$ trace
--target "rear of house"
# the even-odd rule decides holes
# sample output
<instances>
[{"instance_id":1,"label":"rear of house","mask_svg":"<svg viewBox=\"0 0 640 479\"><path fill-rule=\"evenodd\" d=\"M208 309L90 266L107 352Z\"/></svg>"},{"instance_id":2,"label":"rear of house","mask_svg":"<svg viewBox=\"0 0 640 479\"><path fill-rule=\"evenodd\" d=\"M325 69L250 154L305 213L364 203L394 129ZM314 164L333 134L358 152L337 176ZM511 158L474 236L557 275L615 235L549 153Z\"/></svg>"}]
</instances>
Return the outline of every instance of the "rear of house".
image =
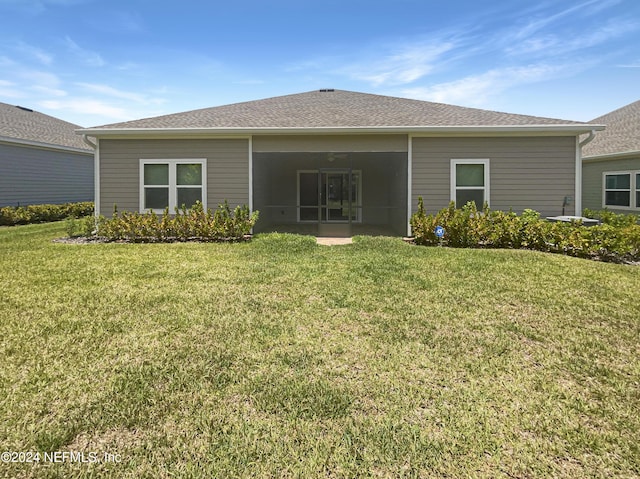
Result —
<instances>
[{"instance_id":1,"label":"rear of house","mask_svg":"<svg viewBox=\"0 0 640 479\"><path fill-rule=\"evenodd\" d=\"M583 162L583 207L594 210L607 209L619 213L640 213L640 100L593 120L592 123L606 124L606 130L598 134L592 143L585 147Z\"/></svg>"},{"instance_id":2,"label":"rear of house","mask_svg":"<svg viewBox=\"0 0 640 479\"><path fill-rule=\"evenodd\" d=\"M93 201L94 193L94 152L74 133L78 126L26 108L0 103L0 183L0 206L16 206L33 204Z\"/></svg>"},{"instance_id":3,"label":"rear of house","mask_svg":"<svg viewBox=\"0 0 640 479\"><path fill-rule=\"evenodd\" d=\"M454 200L458 206L474 200L479 208L486 202L494 209L536 209L544 215L560 214L565 196L580 198L576 180L580 172L578 136L595 128L582 123L479 110L419 101L342 91L325 90L237 104L83 130L79 132L94 138L97 145L97 205L101 214L109 216L116 204L119 210L159 212L199 200L212 209L227 199L231 205L246 204L261 214L255 231L289 231L325 235L378 234L407 235L409 219L421 195L429 212L436 212Z\"/></svg>"}]
</instances>

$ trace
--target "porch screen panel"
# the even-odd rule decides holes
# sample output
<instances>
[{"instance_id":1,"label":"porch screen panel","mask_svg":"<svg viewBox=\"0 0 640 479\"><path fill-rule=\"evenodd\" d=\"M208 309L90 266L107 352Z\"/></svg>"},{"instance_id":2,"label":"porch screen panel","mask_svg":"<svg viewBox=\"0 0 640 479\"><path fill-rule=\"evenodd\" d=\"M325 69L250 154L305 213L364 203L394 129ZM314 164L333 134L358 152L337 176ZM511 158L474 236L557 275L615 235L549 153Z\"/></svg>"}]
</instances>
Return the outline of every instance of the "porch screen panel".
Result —
<instances>
[{"instance_id":1,"label":"porch screen panel","mask_svg":"<svg viewBox=\"0 0 640 479\"><path fill-rule=\"evenodd\" d=\"M318 172L300 172L299 177L300 214L300 221L318 221Z\"/></svg>"}]
</instances>

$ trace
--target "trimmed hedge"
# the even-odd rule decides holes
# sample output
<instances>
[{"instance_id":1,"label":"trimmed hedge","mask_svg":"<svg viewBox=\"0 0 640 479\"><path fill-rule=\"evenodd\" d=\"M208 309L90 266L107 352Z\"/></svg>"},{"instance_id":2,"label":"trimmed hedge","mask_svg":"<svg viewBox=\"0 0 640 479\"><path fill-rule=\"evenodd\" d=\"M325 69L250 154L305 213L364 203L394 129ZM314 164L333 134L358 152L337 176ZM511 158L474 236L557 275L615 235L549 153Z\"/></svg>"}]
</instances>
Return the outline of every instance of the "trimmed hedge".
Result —
<instances>
[{"instance_id":1,"label":"trimmed hedge","mask_svg":"<svg viewBox=\"0 0 640 479\"><path fill-rule=\"evenodd\" d=\"M52 204L31 205L23 207L4 207L0 208L0 226L8 226L58 221L62 220L69 217L78 218L94 214L94 202L80 202L78 203Z\"/></svg>"},{"instance_id":2,"label":"trimmed hedge","mask_svg":"<svg viewBox=\"0 0 640 479\"><path fill-rule=\"evenodd\" d=\"M129 212L118 213L116 209L112 218L98 217L96 236L109 241L125 240L132 242L168 242L193 240L200 241L236 241L241 240L248 235L258 219L259 212L250 213L247 205L237 206L232 212L226 200L214 213L209 209L205 210L199 201L189 210L176 208L174 215L170 215L167 207L160 216L152 212L145 213Z\"/></svg>"},{"instance_id":3,"label":"trimmed hedge","mask_svg":"<svg viewBox=\"0 0 640 479\"><path fill-rule=\"evenodd\" d=\"M520 217L513 212L495 211L489 209L486 205L482 211L477 210L475 204L471 202L457 210L453 202L446 208L433 215L426 214L421 196L418 202L418 211L411 216L411 224L415 243L421 245L436 245L440 244L452 247L479 248L521 248L613 262L631 262L640 260L640 225L628 219L615 218L614 224L605 223L595 226L587 227L578 222L569 223L549 222L541 218L538 212L526 209ZM436 226L443 226L447 232L442 240L435 235Z\"/></svg>"}]
</instances>

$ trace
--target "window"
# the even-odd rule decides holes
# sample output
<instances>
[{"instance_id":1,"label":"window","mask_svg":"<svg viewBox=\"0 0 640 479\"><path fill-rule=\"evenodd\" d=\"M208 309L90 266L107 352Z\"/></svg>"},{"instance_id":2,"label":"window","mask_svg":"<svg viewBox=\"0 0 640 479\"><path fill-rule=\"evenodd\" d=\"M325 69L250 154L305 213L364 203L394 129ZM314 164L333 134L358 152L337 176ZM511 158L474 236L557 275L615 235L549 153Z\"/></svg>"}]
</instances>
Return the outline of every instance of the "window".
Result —
<instances>
[{"instance_id":1,"label":"window","mask_svg":"<svg viewBox=\"0 0 640 479\"><path fill-rule=\"evenodd\" d=\"M461 207L470 202L474 202L480 211L483 207L485 202L489 203L490 199L489 192L489 159L481 160L451 160L451 200L455 202L456 207Z\"/></svg>"},{"instance_id":2,"label":"window","mask_svg":"<svg viewBox=\"0 0 640 479\"><path fill-rule=\"evenodd\" d=\"M607 172L603 173L603 207L610 207L620 209L635 209L640 208L640 172L636 171L620 171L616 172Z\"/></svg>"},{"instance_id":3,"label":"window","mask_svg":"<svg viewBox=\"0 0 640 479\"><path fill-rule=\"evenodd\" d=\"M206 191L206 159L182 159L180 160L140 160L140 210L144 212L152 210L160 214L167 206L172 214L176 207L181 208L184 204L188 209L200 200L206 209L206 200L204 192Z\"/></svg>"}]
</instances>

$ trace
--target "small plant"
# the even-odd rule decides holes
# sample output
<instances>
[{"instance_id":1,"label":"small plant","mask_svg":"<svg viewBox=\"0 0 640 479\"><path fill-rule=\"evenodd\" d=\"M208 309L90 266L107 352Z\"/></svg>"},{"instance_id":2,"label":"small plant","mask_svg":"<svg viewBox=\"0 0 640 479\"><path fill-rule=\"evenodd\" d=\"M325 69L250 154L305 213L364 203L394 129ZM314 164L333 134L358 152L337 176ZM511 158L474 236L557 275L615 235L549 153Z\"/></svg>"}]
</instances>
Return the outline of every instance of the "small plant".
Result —
<instances>
[{"instance_id":1,"label":"small plant","mask_svg":"<svg viewBox=\"0 0 640 479\"><path fill-rule=\"evenodd\" d=\"M87 216L80 218L76 218L70 215L65 221L65 231L70 238L79 237L88 237L94 235L96 226L96 220L94 216Z\"/></svg>"}]
</instances>

